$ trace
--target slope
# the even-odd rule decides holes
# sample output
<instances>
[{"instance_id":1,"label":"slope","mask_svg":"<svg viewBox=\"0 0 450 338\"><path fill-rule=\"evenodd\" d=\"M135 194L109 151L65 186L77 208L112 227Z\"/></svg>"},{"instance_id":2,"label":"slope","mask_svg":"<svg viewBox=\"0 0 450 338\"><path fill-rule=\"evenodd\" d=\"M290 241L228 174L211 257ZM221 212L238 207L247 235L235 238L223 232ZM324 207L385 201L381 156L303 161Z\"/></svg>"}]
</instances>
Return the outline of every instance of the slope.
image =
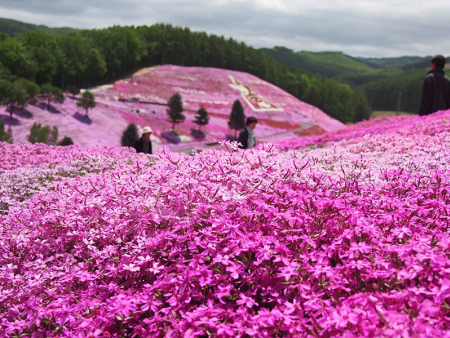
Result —
<instances>
[{"instance_id":1,"label":"slope","mask_svg":"<svg viewBox=\"0 0 450 338\"><path fill-rule=\"evenodd\" d=\"M246 73L213 68L171 66L167 65L142 69L134 74L130 79L118 81L114 84L90 89L96 96L97 107L89 113L89 118L84 118L84 113L75 104L75 100L68 97L64 104L54 104L53 114L39 106L29 106L27 113L18 112L12 121L4 110L0 111L0 119L11 126L14 142L25 142L30 128L34 122L58 127L61 136L66 135L82 146L97 145L119 146L121 133L130 122L141 126L150 125L154 130L154 142L163 145L168 145L174 150L204 145L231 137L232 132L227 124L233 103L236 99L240 100L244 108L246 116L254 116L258 118L257 137L265 137L281 134L294 129L303 128L307 134L319 134L344 128L343 124L325 114L319 109L301 101L272 84ZM182 96L186 118L185 122L175 128L181 137L175 138L168 132L172 125L167 121L166 102L176 91ZM196 111L203 105L211 116L210 123L199 132L197 125L192 122Z\"/></svg>"}]
</instances>

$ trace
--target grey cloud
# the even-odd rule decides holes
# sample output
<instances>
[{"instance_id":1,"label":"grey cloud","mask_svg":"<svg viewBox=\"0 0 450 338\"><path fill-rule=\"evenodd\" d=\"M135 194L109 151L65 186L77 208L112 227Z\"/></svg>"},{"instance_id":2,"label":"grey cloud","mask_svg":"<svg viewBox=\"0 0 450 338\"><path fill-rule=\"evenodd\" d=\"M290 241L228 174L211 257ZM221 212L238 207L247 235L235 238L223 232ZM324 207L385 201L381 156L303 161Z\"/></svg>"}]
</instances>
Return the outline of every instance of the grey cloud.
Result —
<instances>
[{"instance_id":1,"label":"grey cloud","mask_svg":"<svg viewBox=\"0 0 450 338\"><path fill-rule=\"evenodd\" d=\"M420 0L410 0L411 7L409 11L398 6L389 10L372 11L362 10L358 7L336 5L314 10L311 5L304 10L293 10L287 13L268 9L257 5L257 0L249 1L161 0L133 0L129 1L121 0L74 1L2 0L0 4L0 11L12 14L16 19L35 18L34 23L56 26L72 26L80 28L90 28L110 26L115 24L130 25L152 24L161 22L230 37L256 47L272 47L276 45L282 45L295 50L341 50L350 55L375 56L425 55L437 53L450 54L450 40L447 36L447 10L433 11L427 9L412 11ZM341 0L347 5L352 1Z\"/></svg>"}]
</instances>

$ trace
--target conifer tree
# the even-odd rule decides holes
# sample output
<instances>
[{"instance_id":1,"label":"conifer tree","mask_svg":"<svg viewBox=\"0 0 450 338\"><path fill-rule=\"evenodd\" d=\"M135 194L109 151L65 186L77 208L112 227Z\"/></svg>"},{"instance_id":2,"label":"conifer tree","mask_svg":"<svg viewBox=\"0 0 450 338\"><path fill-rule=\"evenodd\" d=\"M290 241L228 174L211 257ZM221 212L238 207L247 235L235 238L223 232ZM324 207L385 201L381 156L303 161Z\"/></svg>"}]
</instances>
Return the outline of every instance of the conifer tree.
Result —
<instances>
[{"instance_id":1,"label":"conifer tree","mask_svg":"<svg viewBox=\"0 0 450 338\"><path fill-rule=\"evenodd\" d=\"M137 128L135 124L132 123L128 125L128 126L124 131L122 135L121 141L121 145L125 147L133 147L135 142L139 139L138 134Z\"/></svg>"},{"instance_id":2,"label":"conifer tree","mask_svg":"<svg viewBox=\"0 0 450 338\"><path fill-rule=\"evenodd\" d=\"M169 99L168 104L169 109L167 109L167 113L169 117L169 120L172 124L172 133L174 133L175 124L178 124L184 122L186 116L181 113L184 111L181 97L179 93L176 93Z\"/></svg>"},{"instance_id":3,"label":"conifer tree","mask_svg":"<svg viewBox=\"0 0 450 338\"><path fill-rule=\"evenodd\" d=\"M208 113L204 107L202 105L201 107L197 112L195 116L195 120L193 120L193 122L199 125L199 131L201 131L201 126L206 125L209 123L209 117Z\"/></svg>"},{"instance_id":4,"label":"conifer tree","mask_svg":"<svg viewBox=\"0 0 450 338\"><path fill-rule=\"evenodd\" d=\"M230 115L230 119L228 123L228 124L230 128L235 130L235 138L236 136L237 131L243 129L245 126L245 117L244 110L239 100L235 100L233 104L232 110Z\"/></svg>"}]
</instances>

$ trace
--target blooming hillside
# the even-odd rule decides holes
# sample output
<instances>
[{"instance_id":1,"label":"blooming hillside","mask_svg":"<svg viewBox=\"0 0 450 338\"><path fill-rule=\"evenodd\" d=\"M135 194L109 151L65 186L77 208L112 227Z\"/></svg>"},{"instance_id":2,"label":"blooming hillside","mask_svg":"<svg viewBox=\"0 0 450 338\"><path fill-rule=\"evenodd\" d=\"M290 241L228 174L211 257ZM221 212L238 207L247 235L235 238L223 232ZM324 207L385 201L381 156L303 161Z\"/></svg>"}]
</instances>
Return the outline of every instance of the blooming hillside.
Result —
<instances>
[{"instance_id":1,"label":"blooming hillside","mask_svg":"<svg viewBox=\"0 0 450 338\"><path fill-rule=\"evenodd\" d=\"M230 131L227 124L233 103L236 99L240 100L244 108L246 116L254 116L258 118L258 136L268 136L298 128L305 124L309 127L315 125L319 127L315 134L343 129L344 125L336 120L330 117L317 108L301 101L277 87L250 74L222 69L199 67L184 67L168 65L142 69L133 75L132 79L118 82L113 87L109 86L95 92L99 99L107 101L113 99L118 100L139 99L141 109L139 113L134 110L119 111L123 118L129 122L133 122L140 125L147 124L153 125L158 132L171 128L171 124L165 120L167 107L163 106L176 91L182 96L187 120L176 129L191 137L191 129L199 127L192 122L195 112L203 105L211 116L210 124L205 129L207 134L206 139L213 141L223 140Z\"/></svg>"},{"instance_id":2,"label":"blooming hillside","mask_svg":"<svg viewBox=\"0 0 450 338\"><path fill-rule=\"evenodd\" d=\"M44 125L57 126L61 136L71 137L75 143L84 147L95 146L119 146L122 132L130 122L141 126L150 125L154 131L153 140L155 144L166 145L174 149L201 145L226 139L228 134L234 134L227 125L233 102L237 99L241 100L246 116L256 116L259 120L257 137L270 137L293 129L304 128L307 135L339 130L344 128L343 124L333 119L318 109L297 99L279 88L250 74L222 69L195 67L184 67L167 65L143 69L133 75L131 79L119 81L113 84L91 89L96 98L97 107L89 111L89 118L84 117L85 111L77 106L74 98L67 96L63 104L52 103L53 107L49 110L43 105L29 105L26 111L16 111L11 121L4 107L0 109L0 120L11 126L15 143L26 142L26 138L33 123L37 122ZM186 118L185 122L176 127L177 132L183 135L181 142L190 144L172 145L163 135L173 127L168 121L166 103L175 92L179 92L183 100ZM195 114L202 104L210 114L210 123L202 128L202 133L197 132L199 126L192 122Z\"/></svg>"},{"instance_id":3,"label":"blooming hillside","mask_svg":"<svg viewBox=\"0 0 450 338\"><path fill-rule=\"evenodd\" d=\"M268 143L250 151L235 151L229 142L222 150L206 151L193 157L182 154L161 152L151 157L127 151L0 144L2 192L3 215L0 220L0 335L15 337L309 337L450 337L450 254L449 215L450 111L426 117L393 118L360 124L347 134L309 142L309 149L280 151Z\"/></svg>"},{"instance_id":4,"label":"blooming hillside","mask_svg":"<svg viewBox=\"0 0 450 338\"><path fill-rule=\"evenodd\" d=\"M405 129L418 124L421 120L421 118L416 116L395 116L381 115L381 116L350 125L343 129L318 135L312 135L300 137L283 137L277 144L282 149L291 149L302 148L308 146L321 146L331 142L343 140L358 140L362 137L369 137L373 135L392 134L398 133L402 134ZM302 135L300 130L299 132L287 133L287 135L292 134ZM428 120L428 117L422 119Z\"/></svg>"}]
</instances>

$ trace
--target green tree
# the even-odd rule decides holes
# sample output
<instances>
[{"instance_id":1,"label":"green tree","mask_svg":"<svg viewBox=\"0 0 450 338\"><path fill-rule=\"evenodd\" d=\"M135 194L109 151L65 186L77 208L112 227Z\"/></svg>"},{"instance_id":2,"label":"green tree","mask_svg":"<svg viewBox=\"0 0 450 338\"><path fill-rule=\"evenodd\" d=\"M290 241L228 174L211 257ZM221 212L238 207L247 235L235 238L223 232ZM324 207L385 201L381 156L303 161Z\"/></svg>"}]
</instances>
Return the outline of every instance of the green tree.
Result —
<instances>
[{"instance_id":1,"label":"green tree","mask_svg":"<svg viewBox=\"0 0 450 338\"><path fill-rule=\"evenodd\" d=\"M320 108L333 117L345 123L352 122L352 110L351 103L352 91L348 85L339 84L337 81L323 77L322 85L321 90L323 94L321 100L321 105L318 107Z\"/></svg>"},{"instance_id":2,"label":"green tree","mask_svg":"<svg viewBox=\"0 0 450 338\"><path fill-rule=\"evenodd\" d=\"M26 89L25 89L19 85L21 84L13 83L12 86L12 95L10 98L10 115L11 119L12 117L13 110L18 108L19 106L22 110L24 108L26 104L28 99L28 95Z\"/></svg>"},{"instance_id":3,"label":"green tree","mask_svg":"<svg viewBox=\"0 0 450 338\"><path fill-rule=\"evenodd\" d=\"M59 132L58 133L58 129L55 125L52 129L48 126L41 126L41 124L36 123L35 122L30 130L30 134L27 138L29 142L33 143L42 143L52 145L56 145Z\"/></svg>"},{"instance_id":4,"label":"green tree","mask_svg":"<svg viewBox=\"0 0 450 338\"><path fill-rule=\"evenodd\" d=\"M87 78L90 83L94 83L99 81L106 74L107 70L106 63L101 53L95 48L94 48L89 51L86 62L86 70Z\"/></svg>"},{"instance_id":5,"label":"green tree","mask_svg":"<svg viewBox=\"0 0 450 338\"><path fill-rule=\"evenodd\" d=\"M22 44L28 58L34 65L36 72L35 80L39 84L48 83L52 82L54 76L57 70L57 60L55 56L59 54L56 50L58 46L52 37L47 34L40 32L28 32L21 35L17 38Z\"/></svg>"},{"instance_id":6,"label":"green tree","mask_svg":"<svg viewBox=\"0 0 450 338\"><path fill-rule=\"evenodd\" d=\"M62 52L63 56L60 60L58 68L57 77L65 80L66 82L79 87L89 85L88 79L92 78L87 72L88 57L92 48L94 47L94 42L91 38L77 34L75 35L67 36L57 39L58 46Z\"/></svg>"},{"instance_id":7,"label":"green tree","mask_svg":"<svg viewBox=\"0 0 450 338\"><path fill-rule=\"evenodd\" d=\"M25 90L20 85L4 80L0 80L0 103L7 106L6 110L10 113L10 117L12 120L13 111L19 106L24 106L26 102L27 98L27 94Z\"/></svg>"},{"instance_id":8,"label":"green tree","mask_svg":"<svg viewBox=\"0 0 450 338\"><path fill-rule=\"evenodd\" d=\"M7 39L0 42L0 59L2 63L5 67L11 71L12 75L29 79L34 80L36 75L37 69L36 64L27 56L26 51L24 47L20 42L15 39Z\"/></svg>"},{"instance_id":9,"label":"green tree","mask_svg":"<svg viewBox=\"0 0 450 338\"><path fill-rule=\"evenodd\" d=\"M9 104L9 102L12 90L12 83L6 80L0 79L0 104L7 105Z\"/></svg>"},{"instance_id":10,"label":"green tree","mask_svg":"<svg viewBox=\"0 0 450 338\"><path fill-rule=\"evenodd\" d=\"M358 89L353 90L351 102L353 114L353 121L351 122L358 122L364 120L368 120L370 117L372 112L369 105L363 89L358 88Z\"/></svg>"},{"instance_id":11,"label":"green tree","mask_svg":"<svg viewBox=\"0 0 450 338\"><path fill-rule=\"evenodd\" d=\"M124 131L121 138L121 145L125 147L133 147L135 142L139 139L138 134L137 128L135 124L131 123L127 127Z\"/></svg>"},{"instance_id":12,"label":"green tree","mask_svg":"<svg viewBox=\"0 0 450 338\"><path fill-rule=\"evenodd\" d=\"M317 78L313 78L309 84L309 86L304 98L305 102L306 102L314 106L320 107L321 105L321 93L320 88L319 89L320 84Z\"/></svg>"},{"instance_id":13,"label":"green tree","mask_svg":"<svg viewBox=\"0 0 450 338\"><path fill-rule=\"evenodd\" d=\"M67 87L68 92L72 95L72 98L76 98L74 97L80 93L80 89L76 86L70 85Z\"/></svg>"},{"instance_id":14,"label":"green tree","mask_svg":"<svg viewBox=\"0 0 450 338\"><path fill-rule=\"evenodd\" d=\"M245 115L244 110L239 100L235 100L230 114L230 118L228 124L230 128L235 130L235 138L236 136L237 131L243 129L245 126Z\"/></svg>"},{"instance_id":15,"label":"green tree","mask_svg":"<svg viewBox=\"0 0 450 338\"><path fill-rule=\"evenodd\" d=\"M63 93L61 89L57 87L51 86L53 85L46 83L48 84L43 84L41 88L41 92L40 96L42 100L47 101L47 107L49 110L50 106L50 102L63 103L65 98Z\"/></svg>"},{"instance_id":16,"label":"green tree","mask_svg":"<svg viewBox=\"0 0 450 338\"><path fill-rule=\"evenodd\" d=\"M26 103L34 102L37 96L40 92L40 87L32 81L22 78L15 81L15 84L25 90L26 94ZM24 105L22 105L22 110L24 107Z\"/></svg>"},{"instance_id":17,"label":"green tree","mask_svg":"<svg viewBox=\"0 0 450 338\"><path fill-rule=\"evenodd\" d=\"M94 42L93 44L104 57L104 61L106 62L106 68L110 77L120 76L122 74L136 66L140 60L141 51L142 49L140 40L136 34L135 29L130 27L120 27L116 26L100 30L83 31L79 34L90 39Z\"/></svg>"},{"instance_id":18,"label":"green tree","mask_svg":"<svg viewBox=\"0 0 450 338\"><path fill-rule=\"evenodd\" d=\"M8 80L11 81L12 77L11 71L4 66L2 62L0 62L0 79Z\"/></svg>"},{"instance_id":19,"label":"green tree","mask_svg":"<svg viewBox=\"0 0 450 338\"><path fill-rule=\"evenodd\" d=\"M193 122L199 125L199 131L201 131L201 126L207 125L209 122L209 117L208 113L204 107L202 106L197 112L195 116L195 120L193 120Z\"/></svg>"},{"instance_id":20,"label":"green tree","mask_svg":"<svg viewBox=\"0 0 450 338\"><path fill-rule=\"evenodd\" d=\"M88 117L88 109L93 108L96 106L95 98L93 94L89 91L88 92L87 90L83 92L81 96L78 100L77 102L77 106L84 108L86 112L84 116Z\"/></svg>"},{"instance_id":21,"label":"green tree","mask_svg":"<svg viewBox=\"0 0 450 338\"><path fill-rule=\"evenodd\" d=\"M12 143L12 134L11 129L10 127L8 131L5 131L4 127L4 123L0 121L0 141L3 142Z\"/></svg>"},{"instance_id":22,"label":"green tree","mask_svg":"<svg viewBox=\"0 0 450 338\"><path fill-rule=\"evenodd\" d=\"M69 146L74 144L73 140L69 137L65 136L64 137L61 141L57 143L57 145L62 146Z\"/></svg>"},{"instance_id":23,"label":"green tree","mask_svg":"<svg viewBox=\"0 0 450 338\"><path fill-rule=\"evenodd\" d=\"M181 113L184 111L181 97L179 93L176 93L169 99L168 104L169 109L166 110L169 117L169 120L172 124L172 132L174 133L175 124L178 124L184 122L186 116Z\"/></svg>"}]
</instances>

